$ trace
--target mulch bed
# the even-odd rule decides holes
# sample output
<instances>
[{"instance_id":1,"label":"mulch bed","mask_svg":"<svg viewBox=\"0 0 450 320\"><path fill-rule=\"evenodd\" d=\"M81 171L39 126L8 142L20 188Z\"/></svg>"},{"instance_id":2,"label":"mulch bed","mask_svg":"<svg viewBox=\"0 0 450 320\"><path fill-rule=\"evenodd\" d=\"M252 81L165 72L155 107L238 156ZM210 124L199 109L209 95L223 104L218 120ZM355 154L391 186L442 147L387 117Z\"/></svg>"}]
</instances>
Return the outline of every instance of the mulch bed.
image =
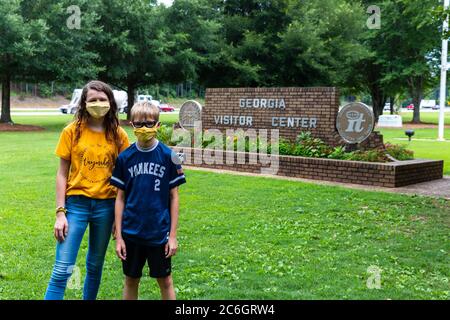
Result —
<instances>
[{"instance_id":1,"label":"mulch bed","mask_svg":"<svg viewBox=\"0 0 450 320\"><path fill-rule=\"evenodd\" d=\"M417 124L418 123L405 122L403 126L407 129L421 129L430 128L434 129L438 128L438 126L437 124L429 123L422 122ZM450 125L447 124L443 127L447 128L450 128Z\"/></svg>"},{"instance_id":2,"label":"mulch bed","mask_svg":"<svg viewBox=\"0 0 450 320\"><path fill-rule=\"evenodd\" d=\"M45 128L38 126L29 125L13 124L13 125L6 123L0 123L0 132L26 132L39 131L43 131L46 129Z\"/></svg>"},{"instance_id":3,"label":"mulch bed","mask_svg":"<svg viewBox=\"0 0 450 320\"><path fill-rule=\"evenodd\" d=\"M421 122L422 123L418 123L404 122L402 128L398 128L401 129L437 129L438 127L438 125L437 124ZM445 127L446 129L450 129L450 125L446 123Z\"/></svg>"}]
</instances>

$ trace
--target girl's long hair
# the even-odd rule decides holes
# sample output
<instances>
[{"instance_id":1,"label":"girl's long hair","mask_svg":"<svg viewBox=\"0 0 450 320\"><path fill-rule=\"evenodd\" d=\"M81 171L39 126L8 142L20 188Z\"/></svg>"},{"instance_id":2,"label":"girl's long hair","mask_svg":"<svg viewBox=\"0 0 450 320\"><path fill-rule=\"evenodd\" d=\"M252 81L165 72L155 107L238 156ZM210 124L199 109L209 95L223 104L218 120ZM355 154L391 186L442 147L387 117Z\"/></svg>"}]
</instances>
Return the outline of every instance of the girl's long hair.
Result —
<instances>
[{"instance_id":1,"label":"girl's long hair","mask_svg":"<svg viewBox=\"0 0 450 320\"><path fill-rule=\"evenodd\" d=\"M81 128L86 122L90 116L86 108L86 102L88 90L94 90L99 92L103 92L107 95L110 105L110 109L104 118L103 124L105 129L105 136L108 141L115 142L117 146L120 146L120 142L118 132L119 120L117 115L118 109L114 96L113 92L109 85L103 82L96 80L90 82L84 86L75 116L76 126L76 130L75 143L79 140L81 133Z\"/></svg>"}]
</instances>

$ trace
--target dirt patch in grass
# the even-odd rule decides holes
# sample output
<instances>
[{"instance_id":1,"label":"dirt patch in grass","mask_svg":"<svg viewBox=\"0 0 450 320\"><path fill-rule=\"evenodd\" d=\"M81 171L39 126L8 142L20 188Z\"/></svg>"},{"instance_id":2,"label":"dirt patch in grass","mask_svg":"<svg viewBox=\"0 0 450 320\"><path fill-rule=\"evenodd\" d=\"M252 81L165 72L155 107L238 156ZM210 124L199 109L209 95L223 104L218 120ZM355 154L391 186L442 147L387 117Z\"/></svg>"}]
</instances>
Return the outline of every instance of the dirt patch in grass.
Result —
<instances>
[{"instance_id":1,"label":"dirt patch in grass","mask_svg":"<svg viewBox=\"0 0 450 320\"><path fill-rule=\"evenodd\" d=\"M37 126L30 125L12 124L4 123L0 123L0 132L24 132L39 131L43 131L46 129L45 128Z\"/></svg>"},{"instance_id":2,"label":"dirt patch in grass","mask_svg":"<svg viewBox=\"0 0 450 320\"><path fill-rule=\"evenodd\" d=\"M414 222L418 221L422 222L426 222L427 220L428 219L424 216L416 215L412 216L410 216L410 220Z\"/></svg>"},{"instance_id":3,"label":"dirt patch in grass","mask_svg":"<svg viewBox=\"0 0 450 320\"><path fill-rule=\"evenodd\" d=\"M430 128L434 129L438 127L438 125L437 124L422 122L417 124L417 123L408 122L404 122L403 127L405 129L425 129ZM445 125L445 128L450 128L450 125Z\"/></svg>"},{"instance_id":4,"label":"dirt patch in grass","mask_svg":"<svg viewBox=\"0 0 450 320\"><path fill-rule=\"evenodd\" d=\"M57 96L50 98L46 98L29 96L25 97L17 96L11 96L11 108L57 108L63 105L69 104L70 100L62 96Z\"/></svg>"}]
</instances>

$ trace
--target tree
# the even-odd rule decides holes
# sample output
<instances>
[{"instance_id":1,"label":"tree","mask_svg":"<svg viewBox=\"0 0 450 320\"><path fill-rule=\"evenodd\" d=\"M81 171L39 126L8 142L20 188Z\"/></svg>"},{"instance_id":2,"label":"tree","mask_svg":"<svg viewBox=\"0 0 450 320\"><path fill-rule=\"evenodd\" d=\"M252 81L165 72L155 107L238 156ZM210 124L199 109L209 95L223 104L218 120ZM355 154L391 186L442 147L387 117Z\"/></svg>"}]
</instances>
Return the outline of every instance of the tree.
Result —
<instances>
[{"instance_id":1,"label":"tree","mask_svg":"<svg viewBox=\"0 0 450 320\"><path fill-rule=\"evenodd\" d=\"M5 123L12 123L10 112L10 81L23 73L29 63L29 59L42 51L39 45L43 42L40 35L46 31L46 26L43 20L32 20L25 23L24 19L21 14L20 0L12 0L10 1L4 1L0 2L0 30L1 37L0 38L0 71L2 87L2 112L0 122Z\"/></svg>"},{"instance_id":2,"label":"tree","mask_svg":"<svg viewBox=\"0 0 450 320\"><path fill-rule=\"evenodd\" d=\"M128 93L128 120L133 105L136 91L141 85L152 83L158 83L163 80L166 75L166 68L173 58L171 55L177 43L171 39L168 27L164 23L165 12L166 8L162 6L157 6L156 1L126 0L102 0L102 8L98 11L101 16L99 23L102 28L102 33L98 37L98 42L93 50L98 51L100 58L100 63L103 67L103 71L99 75L101 79L118 87L124 87Z\"/></svg>"},{"instance_id":3,"label":"tree","mask_svg":"<svg viewBox=\"0 0 450 320\"><path fill-rule=\"evenodd\" d=\"M440 38L441 34L439 33L440 21L434 17L433 12L438 4L435 0L397 0L393 3L398 7L399 16L395 24L391 20L388 25L393 33L396 28L395 35L400 31L398 42L395 49L402 54L393 57L392 63L395 67L394 72L398 74L398 78L406 81L407 87L412 98L414 107L413 123L420 123L420 104L425 89L433 83L433 76L437 68L436 58L440 53Z\"/></svg>"},{"instance_id":4,"label":"tree","mask_svg":"<svg viewBox=\"0 0 450 320\"><path fill-rule=\"evenodd\" d=\"M94 13L96 2L85 0L78 1L78 7L83 14L80 29L69 28L67 20L70 15L67 10L73 3L69 0L64 0L56 2L49 0L41 0L29 1L14 0L0 2L0 14L2 18L0 22L0 32L2 36L0 40L0 72L2 79L2 115L0 122L12 123L10 112L10 80L41 81L57 80L68 81L95 76L97 69L93 63L97 56L86 49L86 45L91 41L96 18Z\"/></svg>"},{"instance_id":5,"label":"tree","mask_svg":"<svg viewBox=\"0 0 450 320\"><path fill-rule=\"evenodd\" d=\"M380 4L381 14L381 29L367 29L364 42L371 54L356 68L362 75L361 80L371 94L373 102L373 108L376 118L381 114L387 98L407 90L413 99L414 107L413 123L420 123L420 103L425 88L432 83L433 71L436 67L433 57L438 53L439 41L439 21L432 15L437 4L435 0L385 0ZM372 1L363 1L368 7Z\"/></svg>"},{"instance_id":6,"label":"tree","mask_svg":"<svg viewBox=\"0 0 450 320\"><path fill-rule=\"evenodd\" d=\"M306 0L304 1L291 1L287 13L287 20L291 21L284 32L280 36L281 40L277 47L276 54L278 58L277 64L278 74L277 83L284 85L311 86L341 86L352 89L359 86L355 80L353 71L355 65L369 54L361 43L364 17L361 8L358 4L348 2L344 0Z\"/></svg>"},{"instance_id":7,"label":"tree","mask_svg":"<svg viewBox=\"0 0 450 320\"><path fill-rule=\"evenodd\" d=\"M221 50L220 34L221 28L220 17L220 13L215 2L207 0L176 0L171 7L167 8L164 19L165 23L169 28L169 34L176 45L172 54L172 60L165 69L165 81L178 83L186 80L204 83L210 69L212 62L216 60Z\"/></svg>"}]
</instances>

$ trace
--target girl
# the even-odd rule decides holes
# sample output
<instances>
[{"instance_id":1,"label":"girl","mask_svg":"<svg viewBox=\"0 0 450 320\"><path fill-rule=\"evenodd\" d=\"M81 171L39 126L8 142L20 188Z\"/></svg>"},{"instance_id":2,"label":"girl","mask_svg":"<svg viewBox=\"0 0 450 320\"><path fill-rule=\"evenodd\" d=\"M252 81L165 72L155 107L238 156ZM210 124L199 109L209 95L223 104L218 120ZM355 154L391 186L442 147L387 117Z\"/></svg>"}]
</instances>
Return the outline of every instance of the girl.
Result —
<instances>
[{"instance_id":1,"label":"girl","mask_svg":"<svg viewBox=\"0 0 450 320\"><path fill-rule=\"evenodd\" d=\"M52 300L63 299L67 281L75 266L78 251L87 226L89 225L89 242L86 260L86 275L83 292L83 300L95 300L97 295L101 279L104 260L114 219L114 205L117 190L109 182L116 159L120 153L129 146L127 134L119 125L117 113L118 109L111 88L105 83L98 81L91 81L83 88L76 119L63 130L55 153L61 159L56 179L56 220L54 228L54 235L57 240L55 265L52 274L45 296L45 300Z\"/></svg>"}]
</instances>

